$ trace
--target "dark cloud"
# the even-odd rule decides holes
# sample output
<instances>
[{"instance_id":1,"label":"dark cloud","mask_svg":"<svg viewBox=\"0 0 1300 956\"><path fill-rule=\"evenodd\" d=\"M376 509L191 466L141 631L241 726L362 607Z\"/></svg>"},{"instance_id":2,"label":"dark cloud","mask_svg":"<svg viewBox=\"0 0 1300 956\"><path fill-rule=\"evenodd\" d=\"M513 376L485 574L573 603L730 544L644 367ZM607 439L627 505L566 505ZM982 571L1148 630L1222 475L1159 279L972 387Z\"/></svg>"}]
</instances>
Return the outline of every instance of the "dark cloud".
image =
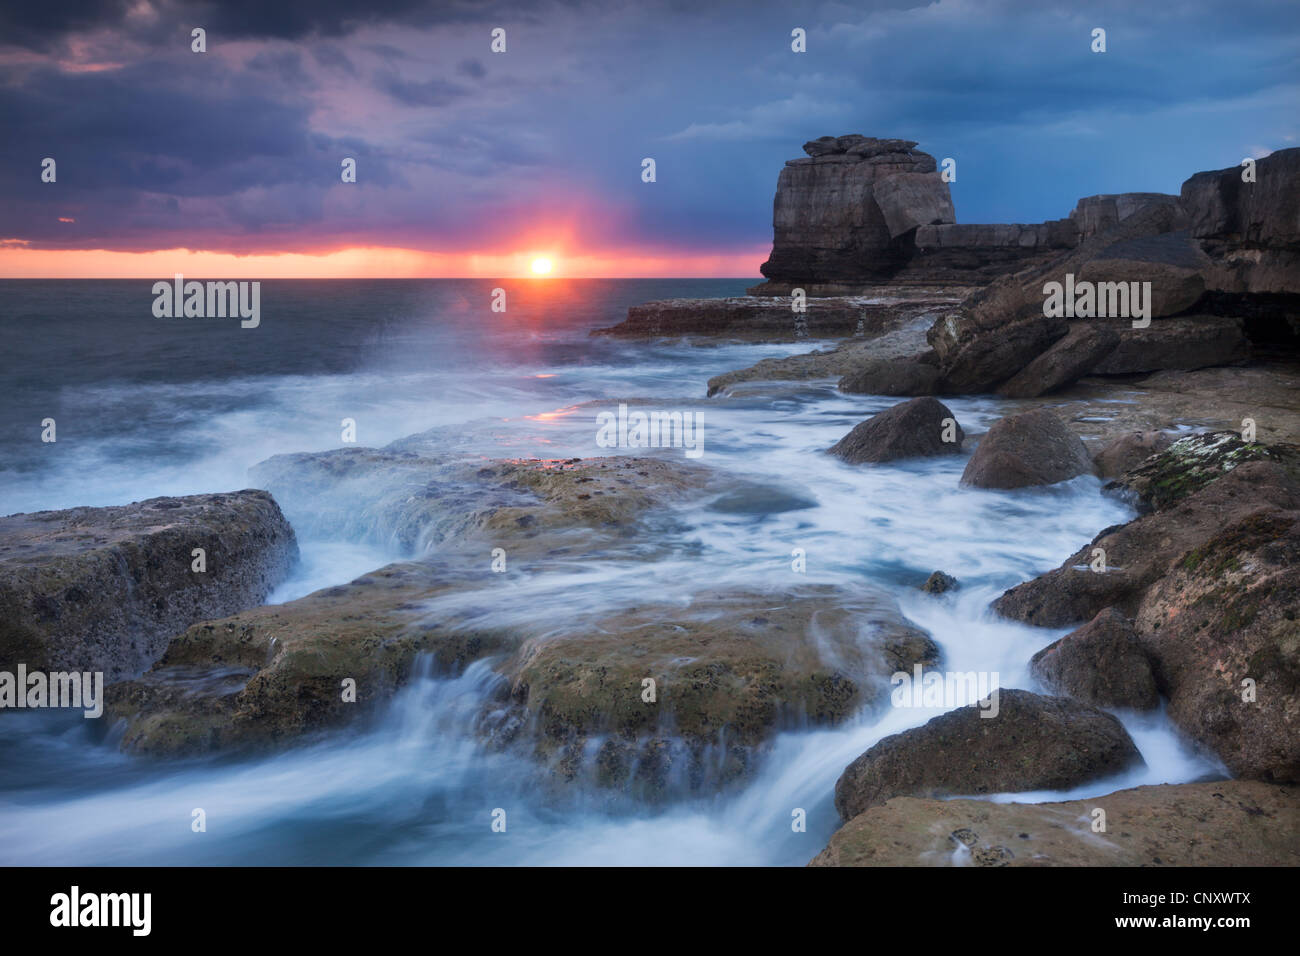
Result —
<instances>
[{"instance_id":1,"label":"dark cloud","mask_svg":"<svg viewBox=\"0 0 1300 956\"><path fill-rule=\"evenodd\" d=\"M394 72L383 69L375 74L375 85L401 104L416 107L435 107L444 106L467 95L468 89L448 81L436 79L421 82L406 80Z\"/></svg>"},{"instance_id":2,"label":"dark cloud","mask_svg":"<svg viewBox=\"0 0 1300 956\"><path fill-rule=\"evenodd\" d=\"M157 42L183 28L185 34L198 25L208 31L210 43L223 38L301 39L310 36L342 38L362 27L390 23L424 27L477 21L482 18L531 16L554 3L525 0L343 0L154 0L157 18L130 16L134 0L60 0L50 3L16 1L0 5L0 45L8 44L44 51L56 46L72 34L93 30L119 31L141 40Z\"/></svg>"}]
</instances>

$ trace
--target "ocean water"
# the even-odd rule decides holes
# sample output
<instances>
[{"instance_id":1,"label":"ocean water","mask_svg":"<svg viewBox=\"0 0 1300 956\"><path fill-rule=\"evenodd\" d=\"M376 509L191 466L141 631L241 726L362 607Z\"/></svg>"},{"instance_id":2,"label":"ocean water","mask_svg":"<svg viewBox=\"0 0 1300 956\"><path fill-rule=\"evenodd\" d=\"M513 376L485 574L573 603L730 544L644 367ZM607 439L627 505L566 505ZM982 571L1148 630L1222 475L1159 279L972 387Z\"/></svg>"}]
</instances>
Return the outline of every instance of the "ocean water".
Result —
<instances>
[{"instance_id":1,"label":"ocean water","mask_svg":"<svg viewBox=\"0 0 1300 956\"><path fill-rule=\"evenodd\" d=\"M740 295L749 280L549 280L265 281L260 327L242 330L237 319L154 319L150 281L0 281L0 380L8 414L0 417L0 514L249 487L247 468L273 454L341 447L342 419L355 420L358 445L379 446L420 432L422 449L455 457L590 457L611 452L596 445L596 413L635 399L702 415L705 464L717 470L720 494L735 481L766 489L744 507L693 506L653 563L576 565L557 580L521 580L516 598L492 612L504 623L522 614L555 618L657 598L686 600L695 586L788 586L792 548L807 553L806 581L883 588L940 644L949 671L997 671L1002 687L1031 687L1029 656L1064 633L996 619L986 607L1002 590L1056 565L1102 528L1132 516L1087 476L1050 488L994 493L959 487L963 456L856 469L821 453L859 421L896 400L839 394L829 382L755 387L707 400L706 379L765 357L824 346L644 344L589 337L589 330L622 320L629 305L663 297ZM536 787L534 766L512 754L487 752L469 731L480 705L499 679L486 662L453 676L422 673L384 711L362 725L261 758L153 762L123 755L78 717L25 712L0 714L0 862L40 864L675 864L800 865L818 853L838 825L831 794L842 768L881 737L922 723L940 711L898 707L830 729L792 728L778 736L755 776L742 787L650 806L582 785L557 795ZM311 523L313 501L288 495L280 501L298 528L303 561L269 601L279 603L350 579L406 554L366 536L340 534ZM1184 748L1162 715L1120 714L1147 762L1138 770L1067 793L1016 794L1015 799L1048 800L1102 794L1123 786L1196 779L1221 769ZM948 401L966 431L979 433L1014 404L989 397ZM915 587L938 567L961 579L962 590L936 600ZM39 440L46 417L57 420L57 443ZM490 311L495 287L506 289L507 312ZM206 811L207 832L191 832L192 809ZM790 827L796 808L807 813L806 833ZM496 809L507 811L506 833L491 828Z\"/></svg>"}]
</instances>

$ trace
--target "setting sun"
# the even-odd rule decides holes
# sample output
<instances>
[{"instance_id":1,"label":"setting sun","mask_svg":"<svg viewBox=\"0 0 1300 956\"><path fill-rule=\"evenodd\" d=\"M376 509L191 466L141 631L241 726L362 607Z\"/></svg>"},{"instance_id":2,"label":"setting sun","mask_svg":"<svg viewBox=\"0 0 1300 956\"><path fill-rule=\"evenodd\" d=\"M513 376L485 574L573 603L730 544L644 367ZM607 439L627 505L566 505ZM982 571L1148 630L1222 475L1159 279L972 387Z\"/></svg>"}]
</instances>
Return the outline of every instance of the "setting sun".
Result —
<instances>
[{"instance_id":1,"label":"setting sun","mask_svg":"<svg viewBox=\"0 0 1300 956\"><path fill-rule=\"evenodd\" d=\"M537 275L547 275L552 271L553 263L550 258L540 257L533 260L531 266L532 272Z\"/></svg>"}]
</instances>

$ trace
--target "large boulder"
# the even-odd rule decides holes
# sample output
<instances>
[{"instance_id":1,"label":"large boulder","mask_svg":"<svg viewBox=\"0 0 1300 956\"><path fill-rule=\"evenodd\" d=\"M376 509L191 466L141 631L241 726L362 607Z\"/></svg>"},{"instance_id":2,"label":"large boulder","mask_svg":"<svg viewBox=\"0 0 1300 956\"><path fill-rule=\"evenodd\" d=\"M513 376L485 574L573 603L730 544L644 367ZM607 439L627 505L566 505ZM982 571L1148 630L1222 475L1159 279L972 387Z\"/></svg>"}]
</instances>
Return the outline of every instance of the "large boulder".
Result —
<instances>
[{"instance_id":1,"label":"large boulder","mask_svg":"<svg viewBox=\"0 0 1300 956\"><path fill-rule=\"evenodd\" d=\"M140 674L162 655L170 638L198 620L224 616L261 603L286 578L299 556L294 532L269 493L247 489L236 493L154 498L124 506L46 511L0 518L0 671L22 662L32 671L102 671L108 681Z\"/></svg>"},{"instance_id":2,"label":"large boulder","mask_svg":"<svg viewBox=\"0 0 1300 956\"><path fill-rule=\"evenodd\" d=\"M1014 398L1030 398L1043 395L1070 384L1092 371L1119 344L1120 336L1116 330L1086 321L1073 323L1067 335L1057 341L997 389L999 395Z\"/></svg>"},{"instance_id":3,"label":"large boulder","mask_svg":"<svg viewBox=\"0 0 1300 956\"><path fill-rule=\"evenodd\" d=\"M999 690L996 712L977 704L958 708L919 727L886 737L851 763L836 783L835 806L845 821L898 796L930 797L976 795L1068 788L1122 772L1143 762L1138 751L1118 719L1100 710L1068 698L1046 697L1021 690Z\"/></svg>"},{"instance_id":4,"label":"large boulder","mask_svg":"<svg viewBox=\"0 0 1300 956\"><path fill-rule=\"evenodd\" d=\"M1115 608L1108 608L1084 625L1035 654L1031 660L1031 673L1053 691L1099 707L1151 710L1159 706L1159 697L1150 663L1131 622Z\"/></svg>"},{"instance_id":5,"label":"large boulder","mask_svg":"<svg viewBox=\"0 0 1300 956\"><path fill-rule=\"evenodd\" d=\"M952 413L944 404L931 397L922 397L898 404L860 423L827 451L850 464L876 463L908 458L958 454L965 436Z\"/></svg>"},{"instance_id":6,"label":"large boulder","mask_svg":"<svg viewBox=\"0 0 1300 956\"><path fill-rule=\"evenodd\" d=\"M1138 318L1137 300L1130 299L1135 285L1147 318L1157 318L1179 314L1193 307L1207 291L1206 278L1213 270L1213 263L1186 230L1117 241L1096 252L1094 256L1076 266L1075 283L1090 282L1097 286L1096 315L1101 316L1103 304L1108 314L1116 306L1123 307L1127 298L1128 311L1121 318ZM1117 288L1114 301L1106 285L1105 302L1101 301L1103 283L1122 284L1126 289Z\"/></svg>"},{"instance_id":7,"label":"large boulder","mask_svg":"<svg viewBox=\"0 0 1300 956\"><path fill-rule=\"evenodd\" d=\"M1226 781L1138 787L1087 799L1047 803L994 803L984 800L934 800L900 797L862 813L839 829L811 866L1028 866L1239 867L1244 860L1256 865L1294 867L1300 864L1300 789L1249 781ZM1105 813L1105 829L1093 830L1099 808Z\"/></svg>"},{"instance_id":8,"label":"large boulder","mask_svg":"<svg viewBox=\"0 0 1300 956\"><path fill-rule=\"evenodd\" d=\"M1091 472L1091 459L1081 440L1051 411L1040 408L998 420L980 441L960 478L963 484L992 489L1010 489L1061 482Z\"/></svg>"}]
</instances>

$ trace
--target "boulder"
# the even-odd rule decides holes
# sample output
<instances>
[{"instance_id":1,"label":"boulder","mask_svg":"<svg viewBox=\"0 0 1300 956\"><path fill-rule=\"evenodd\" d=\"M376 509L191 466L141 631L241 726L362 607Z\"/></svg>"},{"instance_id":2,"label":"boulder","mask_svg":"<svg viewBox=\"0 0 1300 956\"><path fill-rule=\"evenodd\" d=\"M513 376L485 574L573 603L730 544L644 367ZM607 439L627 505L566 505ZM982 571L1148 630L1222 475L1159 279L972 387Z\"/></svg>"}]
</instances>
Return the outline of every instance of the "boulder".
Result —
<instances>
[{"instance_id":1,"label":"boulder","mask_svg":"<svg viewBox=\"0 0 1300 956\"><path fill-rule=\"evenodd\" d=\"M1107 315L1131 319L1138 316L1137 302L1141 300L1147 319L1176 315L1190 309L1200 301L1207 288L1206 278L1213 270L1213 263L1186 230L1117 241L1100 250L1075 268L1075 285L1088 281L1096 285L1095 316ZM1135 282L1140 300L1131 299Z\"/></svg>"},{"instance_id":2,"label":"boulder","mask_svg":"<svg viewBox=\"0 0 1300 956\"><path fill-rule=\"evenodd\" d=\"M1004 418L995 423L980 441L960 478L963 484L992 489L1011 489L1065 481L1091 471L1091 460L1082 441L1051 412L1040 408Z\"/></svg>"},{"instance_id":3,"label":"boulder","mask_svg":"<svg viewBox=\"0 0 1300 956\"><path fill-rule=\"evenodd\" d=\"M1028 398L1040 396L1070 384L1087 374L1119 344L1120 336L1116 330L1083 320L1072 324L1068 334L1057 341L997 389L998 394L1013 398Z\"/></svg>"},{"instance_id":4,"label":"boulder","mask_svg":"<svg viewBox=\"0 0 1300 956\"><path fill-rule=\"evenodd\" d=\"M1162 431L1131 431L1107 441L1093 457L1094 467L1100 478L1115 478L1135 468L1152 456L1163 451L1173 443L1173 437Z\"/></svg>"},{"instance_id":5,"label":"boulder","mask_svg":"<svg viewBox=\"0 0 1300 956\"><path fill-rule=\"evenodd\" d=\"M296 538L275 500L265 491L247 490L233 493L154 498L122 506L45 511L0 518L0 671L23 662L30 671L102 671L109 681L141 673L163 654L169 639L194 622L231 613L259 604L287 577L298 557ZM203 570L195 570L195 549L203 549Z\"/></svg>"},{"instance_id":6,"label":"boulder","mask_svg":"<svg viewBox=\"0 0 1300 956\"><path fill-rule=\"evenodd\" d=\"M899 459L960 453L964 433L947 407L936 399L924 397L897 404L861 423L827 451L850 464L886 462ZM946 432L950 432L955 440L945 442Z\"/></svg>"},{"instance_id":7,"label":"boulder","mask_svg":"<svg viewBox=\"0 0 1300 956\"><path fill-rule=\"evenodd\" d=\"M901 797L865 811L840 828L810 866L1027 866L1240 867L1245 860L1254 865L1288 867L1300 866L1300 829L1294 824L1300 813L1300 788L1237 780L1138 787L1087 799L1046 803L994 803L984 800L935 800ZM1106 830L1093 832L1096 809L1105 810Z\"/></svg>"},{"instance_id":8,"label":"boulder","mask_svg":"<svg viewBox=\"0 0 1300 956\"><path fill-rule=\"evenodd\" d=\"M1024 308L1020 290L999 279L983 293L978 293L959 311L938 317L927 339L941 360L942 390L946 395L988 391L1014 375L1069 332L1067 319L1043 316L1040 309ZM993 302L1006 298L1005 306Z\"/></svg>"},{"instance_id":9,"label":"boulder","mask_svg":"<svg viewBox=\"0 0 1300 956\"><path fill-rule=\"evenodd\" d=\"M1052 691L1103 708L1123 708L1144 711L1159 707L1159 696L1149 661L1130 620L1114 608L1107 608L1086 624L1035 654L1031 660L1031 673Z\"/></svg>"},{"instance_id":10,"label":"boulder","mask_svg":"<svg viewBox=\"0 0 1300 956\"><path fill-rule=\"evenodd\" d=\"M940 594L959 589L960 585L957 579L941 571L935 570L920 587L922 591L932 594Z\"/></svg>"},{"instance_id":11,"label":"boulder","mask_svg":"<svg viewBox=\"0 0 1300 956\"><path fill-rule=\"evenodd\" d=\"M996 712L973 704L933 718L923 726L884 738L850 764L835 784L835 805L842 819L848 821L864 811L899 796L933 797L994 794L1023 791L1065 789L1120 773L1143 763L1137 749L1118 719L1100 710L1069 698L1046 697L1021 690L999 690Z\"/></svg>"},{"instance_id":12,"label":"boulder","mask_svg":"<svg viewBox=\"0 0 1300 956\"><path fill-rule=\"evenodd\" d=\"M354 721L387 699L414 674L417 655L428 654L440 672L454 673L483 656L502 652L518 643L515 634L431 615L421 606L469 575L455 564L405 563L390 565L341 586L325 589L286 604L260 607L226 618L195 625L171 641L161 659L141 677L107 686L107 714L126 723L120 743L122 750L154 757L184 757L219 751L238 751L288 745L305 734ZM484 559L476 575L501 589L484 599L504 601L509 584L483 572ZM355 680L356 702L344 698L344 680Z\"/></svg>"}]
</instances>

